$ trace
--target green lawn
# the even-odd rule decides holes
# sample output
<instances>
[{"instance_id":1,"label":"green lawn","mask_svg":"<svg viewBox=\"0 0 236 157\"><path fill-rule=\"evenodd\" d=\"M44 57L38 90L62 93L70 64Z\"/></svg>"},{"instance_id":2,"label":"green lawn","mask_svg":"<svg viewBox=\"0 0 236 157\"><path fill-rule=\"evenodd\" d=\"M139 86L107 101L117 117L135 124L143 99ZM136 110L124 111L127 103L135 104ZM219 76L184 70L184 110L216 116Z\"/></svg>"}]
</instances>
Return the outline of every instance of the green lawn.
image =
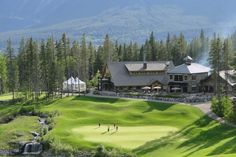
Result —
<instances>
[{"instance_id":1,"label":"green lawn","mask_svg":"<svg viewBox=\"0 0 236 157\"><path fill-rule=\"evenodd\" d=\"M21 141L30 141L34 138L33 137L30 132L31 131L35 131L39 132L39 128L40 128L38 121L38 117L28 116L21 116L17 118L9 123L5 124L0 124L0 149L8 149L13 147L14 149L14 144L15 144Z\"/></svg>"},{"instance_id":2,"label":"green lawn","mask_svg":"<svg viewBox=\"0 0 236 157\"><path fill-rule=\"evenodd\" d=\"M100 143L110 146L125 148L134 152L141 156L149 157L154 156L170 157L195 156L227 156L231 157L233 153L236 153L236 147L232 143L236 143L236 130L232 128L220 124L205 117L199 109L189 106L177 104L169 104L146 102L135 100L109 99L82 97L69 97L55 102L49 105L46 105L41 108L42 111L53 111L57 110L60 114L60 116L56 118L56 124L55 128L50 134L59 139L62 143L79 148L92 148ZM105 132L108 125L112 126L113 123L118 124L120 128L119 132L114 134ZM102 123L103 128L96 129L98 123Z\"/></svg>"},{"instance_id":3,"label":"green lawn","mask_svg":"<svg viewBox=\"0 0 236 157\"><path fill-rule=\"evenodd\" d=\"M76 135L81 136L84 140L99 143L105 143L111 145L109 146L120 147L126 149L133 149L144 144L149 141L153 140L154 139L158 139L166 136L172 132L176 132L178 129L174 127L166 126L132 126L131 127L125 126L119 127L118 131L112 126L110 126L110 130L109 132L107 131L108 127L108 125L104 125L100 127L96 126L89 126L79 127L75 129L72 130L72 133Z\"/></svg>"},{"instance_id":4,"label":"green lawn","mask_svg":"<svg viewBox=\"0 0 236 157\"><path fill-rule=\"evenodd\" d=\"M12 93L6 93L8 94L4 94L0 95L0 101L7 101L12 99Z\"/></svg>"},{"instance_id":5,"label":"green lawn","mask_svg":"<svg viewBox=\"0 0 236 157\"><path fill-rule=\"evenodd\" d=\"M49 137L53 137L56 142L60 144L60 148L86 149L95 148L101 143L108 147L112 147L121 148L137 154L138 156L147 157L159 156L164 157L197 157L208 156L227 157L236 156L236 129L227 126L221 125L205 116L200 110L189 105L156 103L137 100L111 99L84 97L68 97L66 98L38 106L41 111L45 112L58 111L59 115L55 119L55 124L54 129L47 134L45 138ZM18 107L13 105L10 107L0 107L0 112L7 114ZM120 127L117 133L113 128L113 123ZM107 131L108 126L114 130ZM98 123L103 124L98 129ZM34 120L32 116L30 119ZM4 132L3 128L1 131ZM26 129L30 130L31 128Z\"/></svg>"}]
</instances>

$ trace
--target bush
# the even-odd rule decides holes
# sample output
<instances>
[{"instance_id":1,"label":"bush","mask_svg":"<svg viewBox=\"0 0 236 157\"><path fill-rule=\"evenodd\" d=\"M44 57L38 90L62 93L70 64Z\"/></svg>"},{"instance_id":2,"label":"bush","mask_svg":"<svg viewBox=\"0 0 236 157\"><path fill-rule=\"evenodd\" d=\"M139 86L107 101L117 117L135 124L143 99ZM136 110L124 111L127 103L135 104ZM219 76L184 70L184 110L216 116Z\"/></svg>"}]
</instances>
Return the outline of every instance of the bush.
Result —
<instances>
[{"instance_id":1,"label":"bush","mask_svg":"<svg viewBox=\"0 0 236 157\"><path fill-rule=\"evenodd\" d=\"M106 149L103 145L99 145L96 150L96 152L94 156L92 157L136 157L136 155L132 154L130 154L130 153L123 150L112 148L108 148Z\"/></svg>"},{"instance_id":2,"label":"bush","mask_svg":"<svg viewBox=\"0 0 236 157\"><path fill-rule=\"evenodd\" d=\"M227 97L217 98L214 97L211 102L211 107L212 111L220 117L223 117L228 119L229 118L232 111L233 107L232 101Z\"/></svg>"},{"instance_id":3,"label":"bush","mask_svg":"<svg viewBox=\"0 0 236 157\"><path fill-rule=\"evenodd\" d=\"M97 148L96 152L94 156L95 157L108 157L108 155L106 150L103 145L99 145Z\"/></svg>"},{"instance_id":4,"label":"bush","mask_svg":"<svg viewBox=\"0 0 236 157\"><path fill-rule=\"evenodd\" d=\"M48 127L44 127L42 130L41 135L42 136L46 135L48 132Z\"/></svg>"},{"instance_id":5,"label":"bush","mask_svg":"<svg viewBox=\"0 0 236 157\"><path fill-rule=\"evenodd\" d=\"M57 156L73 156L73 154L75 154L77 150L75 150L72 146L62 143L61 142L59 139L52 136L48 136L50 135L43 137L41 142L43 143L45 151L46 150L51 150L54 155Z\"/></svg>"}]
</instances>

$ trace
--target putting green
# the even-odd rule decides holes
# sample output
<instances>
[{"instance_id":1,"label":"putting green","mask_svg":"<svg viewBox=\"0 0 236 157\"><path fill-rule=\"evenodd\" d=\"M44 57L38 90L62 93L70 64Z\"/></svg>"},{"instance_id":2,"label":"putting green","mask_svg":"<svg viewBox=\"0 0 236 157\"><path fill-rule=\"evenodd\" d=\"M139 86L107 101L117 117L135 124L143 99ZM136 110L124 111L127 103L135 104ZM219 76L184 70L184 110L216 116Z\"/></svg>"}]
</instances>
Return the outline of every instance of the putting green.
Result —
<instances>
[{"instance_id":1,"label":"putting green","mask_svg":"<svg viewBox=\"0 0 236 157\"><path fill-rule=\"evenodd\" d=\"M146 143L146 142L161 138L162 137L166 136L171 133L174 132L178 131L178 129L174 127L166 126L137 126L131 127L123 126L119 127L118 131L112 126L110 126L110 130L108 133L108 125L104 125L99 128L98 126L85 126L73 129L72 130L73 133L77 135L82 136L84 140L91 142L102 143L110 145L116 146L127 149L133 149L138 147Z\"/></svg>"}]
</instances>

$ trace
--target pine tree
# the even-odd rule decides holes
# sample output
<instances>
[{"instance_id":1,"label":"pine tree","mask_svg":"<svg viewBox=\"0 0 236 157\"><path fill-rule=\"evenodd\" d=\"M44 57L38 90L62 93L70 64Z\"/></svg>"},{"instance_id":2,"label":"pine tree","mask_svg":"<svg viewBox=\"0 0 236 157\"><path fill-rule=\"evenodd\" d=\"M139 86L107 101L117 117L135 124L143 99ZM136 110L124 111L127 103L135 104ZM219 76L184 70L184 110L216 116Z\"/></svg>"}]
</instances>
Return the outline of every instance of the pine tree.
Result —
<instances>
[{"instance_id":1,"label":"pine tree","mask_svg":"<svg viewBox=\"0 0 236 157\"><path fill-rule=\"evenodd\" d=\"M149 41L150 50L147 51L150 51L150 55L149 57L149 52L147 53L148 55L149 60L154 61L158 60L157 59L157 55L158 57L157 52L157 45L154 35L153 31L150 36Z\"/></svg>"},{"instance_id":2,"label":"pine tree","mask_svg":"<svg viewBox=\"0 0 236 157\"><path fill-rule=\"evenodd\" d=\"M138 61L139 59L139 52L140 52L139 48L138 43L135 42L133 45L133 59L134 61Z\"/></svg>"},{"instance_id":3,"label":"pine tree","mask_svg":"<svg viewBox=\"0 0 236 157\"><path fill-rule=\"evenodd\" d=\"M26 92L28 89L28 69L27 71L28 67L27 59L26 48L26 44L24 39L21 39L20 44L19 50L18 53L18 63L17 61L19 72L19 90L22 92Z\"/></svg>"},{"instance_id":4,"label":"pine tree","mask_svg":"<svg viewBox=\"0 0 236 157\"><path fill-rule=\"evenodd\" d=\"M10 38L7 42L6 56L7 60L7 73L8 71L7 75L8 81L7 79L8 83L7 81L9 91L12 92L13 98L14 101L15 97L15 92L17 91L18 85L18 71L17 62L16 58L14 54L14 49L12 48L12 44Z\"/></svg>"},{"instance_id":5,"label":"pine tree","mask_svg":"<svg viewBox=\"0 0 236 157\"><path fill-rule=\"evenodd\" d=\"M39 64L41 85L41 90L43 91L47 91L49 90L49 86L48 82L49 78L49 71L48 67L49 67L48 59L46 50L46 46L44 41L42 41L40 47L40 52L39 56L40 60Z\"/></svg>"},{"instance_id":6,"label":"pine tree","mask_svg":"<svg viewBox=\"0 0 236 157\"><path fill-rule=\"evenodd\" d=\"M85 33L82 37L81 42L81 54L80 59L81 57L80 64L81 69L80 72L80 76L83 81L87 81L88 79L89 62L89 56L87 48L86 38Z\"/></svg>"},{"instance_id":7,"label":"pine tree","mask_svg":"<svg viewBox=\"0 0 236 157\"><path fill-rule=\"evenodd\" d=\"M89 57L89 65L88 63L89 67L89 71L88 69L89 75L89 79L92 79L95 74L94 66L95 60L95 49L92 44L92 42L90 42L88 47Z\"/></svg>"},{"instance_id":8,"label":"pine tree","mask_svg":"<svg viewBox=\"0 0 236 157\"><path fill-rule=\"evenodd\" d=\"M7 76L7 61L5 56L1 54L0 55L0 94L2 94L6 92L6 88Z\"/></svg>"},{"instance_id":9,"label":"pine tree","mask_svg":"<svg viewBox=\"0 0 236 157\"><path fill-rule=\"evenodd\" d=\"M170 34L168 33L166 40L165 44L166 42L165 46L166 44L165 48L166 46L166 53L167 57L166 55L167 60L172 60L171 49L171 43Z\"/></svg>"},{"instance_id":10,"label":"pine tree","mask_svg":"<svg viewBox=\"0 0 236 157\"><path fill-rule=\"evenodd\" d=\"M98 49L95 54L95 60L94 67L94 71L102 71L103 69L103 64L102 57L103 47L101 46L99 46Z\"/></svg>"},{"instance_id":11,"label":"pine tree","mask_svg":"<svg viewBox=\"0 0 236 157\"><path fill-rule=\"evenodd\" d=\"M232 61L232 47L230 42L229 39L225 39L223 45L222 57L223 61L222 59L222 66L224 71L225 69L225 76L226 80L228 80L228 76L229 76L228 70L230 70L231 69L230 64ZM229 82L225 81L225 92L226 96L228 95L228 91L229 87L228 88L228 83Z\"/></svg>"},{"instance_id":12,"label":"pine tree","mask_svg":"<svg viewBox=\"0 0 236 157\"><path fill-rule=\"evenodd\" d=\"M222 46L221 39L218 37L216 38L215 34L214 37L212 40L211 45L211 49L209 55L209 62L213 71L212 70L214 81L214 88L215 94L216 94L218 98L220 98L222 91L221 87L219 74L221 69L222 64L221 63Z\"/></svg>"},{"instance_id":13,"label":"pine tree","mask_svg":"<svg viewBox=\"0 0 236 157\"><path fill-rule=\"evenodd\" d=\"M151 47L149 42L150 41L146 40L145 44L143 48L144 48L144 56L146 57L143 57L143 61L152 61L153 60L152 55Z\"/></svg>"},{"instance_id":14,"label":"pine tree","mask_svg":"<svg viewBox=\"0 0 236 157\"><path fill-rule=\"evenodd\" d=\"M104 48L103 59L106 65L107 62L109 62L113 61L113 57L112 59L113 55L113 49L114 51L113 46L113 44L110 39L109 35L107 34L105 37L105 39L103 45Z\"/></svg>"},{"instance_id":15,"label":"pine tree","mask_svg":"<svg viewBox=\"0 0 236 157\"><path fill-rule=\"evenodd\" d=\"M53 96L54 96L54 91L56 91L56 87L57 83L56 79L57 77L56 58L55 57L56 51L55 47L54 40L51 36L47 41L46 48L47 63L48 75L47 81L46 79L48 89L47 90L47 95L48 97Z\"/></svg>"}]
</instances>

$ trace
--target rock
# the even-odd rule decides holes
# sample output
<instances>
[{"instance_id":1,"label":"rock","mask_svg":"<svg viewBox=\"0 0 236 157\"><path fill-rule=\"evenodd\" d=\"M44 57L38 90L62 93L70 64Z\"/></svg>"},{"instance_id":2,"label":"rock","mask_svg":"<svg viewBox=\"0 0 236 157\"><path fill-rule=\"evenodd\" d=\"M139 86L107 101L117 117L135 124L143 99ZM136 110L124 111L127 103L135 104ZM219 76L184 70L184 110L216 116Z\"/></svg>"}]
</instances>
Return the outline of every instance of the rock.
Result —
<instances>
[{"instance_id":1,"label":"rock","mask_svg":"<svg viewBox=\"0 0 236 157\"><path fill-rule=\"evenodd\" d=\"M38 155L42 153L43 149L43 145L41 143L35 142L31 142L26 144L25 143L24 149L22 154L27 155Z\"/></svg>"},{"instance_id":2,"label":"rock","mask_svg":"<svg viewBox=\"0 0 236 157\"><path fill-rule=\"evenodd\" d=\"M34 131L30 131L31 134L35 137L40 136L40 134Z\"/></svg>"}]
</instances>

